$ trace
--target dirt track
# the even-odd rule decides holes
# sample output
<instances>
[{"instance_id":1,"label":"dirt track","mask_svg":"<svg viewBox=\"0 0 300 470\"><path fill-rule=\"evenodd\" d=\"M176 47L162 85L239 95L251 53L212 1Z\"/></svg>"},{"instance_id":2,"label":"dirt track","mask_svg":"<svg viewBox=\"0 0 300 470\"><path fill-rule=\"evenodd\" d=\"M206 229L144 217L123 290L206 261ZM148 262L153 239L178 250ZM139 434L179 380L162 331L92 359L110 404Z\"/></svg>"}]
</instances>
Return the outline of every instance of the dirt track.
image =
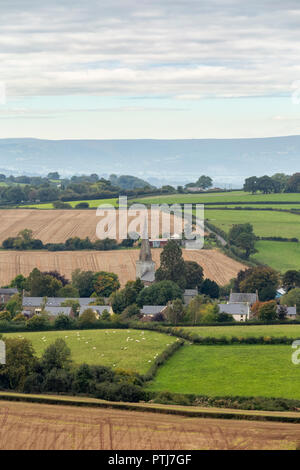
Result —
<instances>
[{"instance_id":1,"label":"dirt track","mask_svg":"<svg viewBox=\"0 0 300 470\"><path fill-rule=\"evenodd\" d=\"M135 263L139 255L139 250L115 250L113 251L92 251L58 252L34 251L0 251L0 285L6 285L18 274L28 275L35 266L43 271L50 270L56 270L65 275L70 279L72 271L78 268L85 270L99 271L102 270L117 273L123 286L128 280L135 280ZM244 268L243 265L229 258L220 252L215 250L201 250L193 251L183 250L184 259L198 262L204 269L204 276L222 285L226 284L229 280L237 275L238 271ZM153 249L152 252L157 269L159 266L161 249Z\"/></svg>"},{"instance_id":2,"label":"dirt track","mask_svg":"<svg viewBox=\"0 0 300 470\"><path fill-rule=\"evenodd\" d=\"M168 415L158 415L154 413L103 409L82 408L69 406L0 402L0 450L60 450L84 450L88 449L113 450L131 449L138 450L150 449L165 450L179 450L216 449L229 450L262 449L274 450L279 449L294 449L299 445L300 435L300 425L271 422L243 421L213 419L205 418L190 418Z\"/></svg>"}]
</instances>

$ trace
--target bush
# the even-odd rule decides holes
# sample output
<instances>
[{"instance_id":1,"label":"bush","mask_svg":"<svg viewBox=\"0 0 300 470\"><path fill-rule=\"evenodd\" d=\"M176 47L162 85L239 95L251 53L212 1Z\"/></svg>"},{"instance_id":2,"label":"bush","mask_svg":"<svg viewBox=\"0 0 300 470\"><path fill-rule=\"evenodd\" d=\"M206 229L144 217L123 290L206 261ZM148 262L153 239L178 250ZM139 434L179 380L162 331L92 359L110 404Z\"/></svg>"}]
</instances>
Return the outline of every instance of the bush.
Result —
<instances>
[{"instance_id":1,"label":"bush","mask_svg":"<svg viewBox=\"0 0 300 470\"><path fill-rule=\"evenodd\" d=\"M50 326L48 317L45 315L35 315L29 319L26 323L28 329L31 330L44 330L48 328Z\"/></svg>"},{"instance_id":2,"label":"bush","mask_svg":"<svg viewBox=\"0 0 300 470\"><path fill-rule=\"evenodd\" d=\"M54 324L54 328L60 330L66 330L75 327L75 323L76 323L74 319L66 315L60 314L55 319Z\"/></svg>"},{"instance_id":3,"label":"bush","mask_svg":"<svg viewBox=\"0 0 300 470\"><path fill-rule=\"evenodd\" d=\"M111 401L117 401L134 402L145 401L147 398L147 394L141 387L134 385L126 383L122 383L118 384L105 382L107 383L101 383L96 385L95 397Z\"/></svg>"},{"instance_id":4,"label":"bush","mask_svg":"<svg viewBox=\"0 0 300 470\"><path fill-rule=\"evenodd\" d=\"M87 202L81 202L75 205L75 209L88 209L89 207L89 203Z\"/></svg>"}]
</instances>

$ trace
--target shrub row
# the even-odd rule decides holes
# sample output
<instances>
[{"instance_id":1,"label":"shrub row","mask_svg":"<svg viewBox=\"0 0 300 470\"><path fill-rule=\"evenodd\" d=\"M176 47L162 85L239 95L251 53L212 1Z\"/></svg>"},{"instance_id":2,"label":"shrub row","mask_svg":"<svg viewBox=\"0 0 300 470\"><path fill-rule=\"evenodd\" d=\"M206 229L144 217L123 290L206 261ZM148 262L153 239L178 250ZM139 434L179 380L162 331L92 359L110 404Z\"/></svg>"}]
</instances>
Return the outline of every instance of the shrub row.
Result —
<instances>
[{"instance_id":1,"label":"shrub row","mask_svg":"<svg viewBox=\"0 0 300 470\"><path fill-rule=\"evenodd\" d=\"M208 336L202 337L198 334L196 334L179 327L166 326L151 324L147 325L144 325L143 328L171 335L194 344L203 345L222 345L245 344L262 344L266 345L271 344L290 344L296 339L284 336L280 337L266 336L253 336L245 337L239 336L225 337L227 336L214 337ZM141 328L140 326L135 324L134 328L137 329ZM256 323L260 325L263 323ZM130 327L133 327L132 323ZM206 324L201 326L207 326Z\"/></svg>"},{"instance_id":2,"label":"shrub row","mask_svg":"<svg viewBox=\"0 0 300 470\"><path fill-rule=\"evenodd\" d=\"M148 381L153 380L157 372L158 368L164 364L167 360L169 358L182 346L183 346L184 342L182 339L177 338L177 341L173 343L169 346L157 357L152 365L145 375L144 374L143 379L144 381Z\"/></svg>"},{"instance_id":3,"label":"shrub row","mask_svg":"<svg viewBox=\"0 0 300 470\"><path fill-rule=\"evenodd\" d=\"M298 243L299 241L299 239L294 237L293 238L275 237L257 237L258 240L268 241L272 241L289 242L293 242Z\"/></svg>"},{"instance_id":4,"label":"shrub row","mask_svg":"<svg viewBox=\"0 0 300 470\"><path fill-rule=\"evenodd\" d=\"M33 326L24 322L16 323L16 322L4 320L0 321L0 332L4 333L17 332L42 331L74 330L101 329L125 329L129 327L129 323L113 322L107 322L99 320L92 323L84 324L78 324L76 320L70 319L70 322L62 322L60 326L56 326L56 323L44 322L40 322ZM62 316L68 318L68 317Z\"/></svg>"},{"instance_id":5,"label":"shrub row","mask_svg":"<svg viewBox=\"0 0 300 470\"><path fill-rule=\"evenodd\" d=\"M178 394L165 391L163 392L152 392L152 401L156 403L178 405L188 406L211 407L236 409L253 410L276 411L298 411L300 407L300 400L266 397L247 397L235 396L213 397L199 395L201 396L190 394Z\"/></svg>"}]
</instances>

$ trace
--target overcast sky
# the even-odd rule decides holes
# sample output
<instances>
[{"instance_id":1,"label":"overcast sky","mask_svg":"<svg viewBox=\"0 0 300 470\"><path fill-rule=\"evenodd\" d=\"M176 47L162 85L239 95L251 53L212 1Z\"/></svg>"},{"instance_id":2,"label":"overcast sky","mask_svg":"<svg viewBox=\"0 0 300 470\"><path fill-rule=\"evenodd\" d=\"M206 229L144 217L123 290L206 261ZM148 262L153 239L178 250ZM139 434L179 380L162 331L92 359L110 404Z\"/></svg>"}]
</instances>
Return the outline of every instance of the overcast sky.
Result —
<instances>
[{"instance_id":1,"label":"overcast sky","mask_svg":"<svg viewBox=\"0 0 300 470\"><path fill-rule=\"evenodd\" d=\"M0 137L77 138L209 138L256 137L299 134L300 121L300 0L211 0L207 1L195 0L51 0L0 0ZM1 85L6 87L6 103L1 97Z\"/></svg>"}]
</instances>

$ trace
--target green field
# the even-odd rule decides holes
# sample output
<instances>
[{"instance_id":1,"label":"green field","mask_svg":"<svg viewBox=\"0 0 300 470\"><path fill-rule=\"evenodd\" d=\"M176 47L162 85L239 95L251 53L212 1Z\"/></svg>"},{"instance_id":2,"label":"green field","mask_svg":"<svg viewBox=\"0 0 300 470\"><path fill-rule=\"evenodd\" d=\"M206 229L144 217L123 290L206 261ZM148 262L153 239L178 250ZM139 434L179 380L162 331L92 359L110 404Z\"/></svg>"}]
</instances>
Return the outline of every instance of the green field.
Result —
<instances>
[{"instance_id":1,"label":"green field","mask_svg":"<svg viewBox=\"0 0 300 470\"><path fill-rule=\"evenodd\" d=\"M13 333L5 334L5 337L16 337L29 339L32 343L37 355L41 356L46 347L52 343L58 338L63 338L71 350L73 359L75 363L99 364L107 366L131 370L141 373L145 373L149 368L153 362L156 355L162 353L165 348L176 340L176 338L150 331L132 330L118 330L108 329L106 330L54 331L22 333Z\"/></svg>"},{"instance_id":2,"label":"green field","mask_svg":"<svg viewBox=\"0 0 300 470\"><path fill-rule=\"evenodd\" d=\"M101 204L110 204L116 207L117 205L118 200L117 198L114 198L110 199L102 199L90 200L68 201L63 201L71 205L73 208L78 204L82 202L86 202L88 203L90 208L96 208ZM18 206L21 208L25 208L44 209L53 209L53 204L51 203L43 203L39 204L35 204Z\"/></svg>"},{"instance_id":3,"label":"green field","mask_svg":"<svg viewBox=\"0 0 300 470\"><path fill-rule=\"evenodd\" d=\"M183 329L190 332L202 337L215 337L219 338L223 336L227 338L236 337L252 337L250 336L259 337L261 336L266 337L274 336L272 337L284 337L284 336L295 339L300 339L300 325L244 325L240 326L239 325L235 326L217 326L213 327L209 326L197 327L184 327Z\"/></svg>"},{"instance_id":4,"label":"green field","mask_svg":"<svg viewBox=\"0 0 300 470\"><path fill-rule=\"evenodd\" d=\"M290 269L299 269L300 265L300 243L286 242L258 241L255 246L258 252L252 257L262 263L266 264L281 272L284 272Z\"/></svg>"},{"instance_id":5,"label":"green field","mask_svg":"<svg viewBox=\"0 0 300 470\"><path fill-rule=\"evenodd\" d=\"M254 233L258 236L269 236L290 238L294 237L298 238L300 234L300 216L298 215L283 212L259 211L234 211L214 210L212 211L206 211L205 218L214 225L222 229L223 231L228 232L233 224L238 224L251 223L254 228Z\"/></svg>"},{"instance_id":6,"label":"green field","mask_svg":"<svg viewBox=\"0 0 300 470\"><path fill-rule=\"evenodd\" d=\"M268 209L289 210L293 209L296 210L300 210L300 204L290 204L292 203L281 204L274 202L275 203L267 204L254 204L248 203L244 204L230 203L226 203L226 205L220 205L216 204L212 205L205 205L205 209L208 210L225 209L223 208L233 209L237 210L236 207L240 207L245 210L249 209L253 210L254 209Z\"/></svg>"},{"instance_id":7,"label":"green field","mask_svg":"<svg viewBox=\"0 0 300 470\"><path fill-rule=\"evenodd\" d=\"M177 393L191 393L199 395L218 396L246 396L279 397L300 399L300 365L294 365L291 360L292 347L283 345L260 345L208 346L186 345L174 354L159 370L155 379L149 386L149 390L162 391L169 391Z\"/></svg>"},{"instance_id":8,"label":"green field","mask_svg":"<svg viewBox=\"0 0 300 470\"><path fill-rule=\"evenodd\" d=\"M242 202L249 203L273 201L280 203L284 201L289 202L298 202L300 205L300 193L261 194L253 194L242 191L234 191L230 192L215 193L193 194L184 194L162 195L135 199L135 202L140 202L146 204L158 204L165 203L169 204L178 203L205 203L207 202L216 204L222 202Z\"/></svg>"}]
</instances>

